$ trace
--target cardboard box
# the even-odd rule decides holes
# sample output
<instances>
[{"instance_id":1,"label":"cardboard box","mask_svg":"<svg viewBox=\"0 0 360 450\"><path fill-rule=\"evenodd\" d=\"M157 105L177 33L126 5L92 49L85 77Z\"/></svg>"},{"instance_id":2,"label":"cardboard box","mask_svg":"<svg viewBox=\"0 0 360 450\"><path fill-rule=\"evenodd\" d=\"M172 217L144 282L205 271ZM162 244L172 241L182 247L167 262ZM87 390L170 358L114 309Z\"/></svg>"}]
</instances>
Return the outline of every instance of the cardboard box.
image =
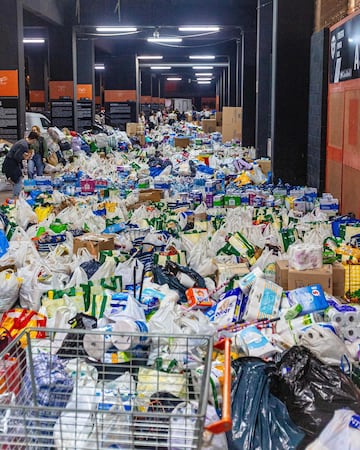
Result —
<instances>
[{"instance_id":1,"label":"cardboard box","mask_svg":"<svg viewBox=\"0 0 360 450\"><path fill-rule=\"evenodd\" d=\"M221 133L222 133L222 126L216 126L216 130L214 131Z\"/></svg>"},{"instance_id":2,"label":"cardboard box","mask_svg":"<svg viewBox=\"0 0 360 450\"><path fill-rule=\"evenodd\" d=\"M337 262L333 263L333 295L337 297L344 297L345 293L345 267L340 262Z\"/></svg>"},{"instance_id":3,"label":"cardboard box","mask_svg":"<svg viewBox=\"0 0 360 450\"><path fill-rule=\"evenodd\" d=\"M139 134L138 132L137 136L139 140L139 142L142 147L145 146L145 134Z\"/></svg>"},{"instance_id":4,"label":"cardboard box","mask_svg":"<svg viewBox=\"0 0 360 450\"><path fill-rule=\"evenodd\" d=\"M115 236L104 234L86 233L86 234L74 238L73 249L74 254L76 254L79 248L84 248L84 247L88 250L90 254L97 258L100 251L105 250L115 250L114 237Z\"/></svg>"},{"instance_id":5,"label":"cardboard box","mask_svg":"<svg viewBox=\"0 0 360 450\"><path fill-rule=\"evenodd\" d=\"M126 126L126 133L129 137L130 136L136 135L138 127L138 123L127 123Z\"/></svg>"},{"instance_id":6,"label":"cardboard box","mask_svg":"<svg viewBox=\"0 0 360 450\"><path fill-rule=\"evenodd\" d=\"M175 137L174 140L174 146L176 147L187 148L190 144L190 138L184 137Z\"/></svg>"},{"instance_id":7,"label":"cardboard box","mask_svg":"<svg viewBox=\"0 0 360 450\"><path fill-rule=\"evenodd\" d=\"M241 142L242 136L242 107L224 107L222 113L222 141L225 142L233 140L240 140Z\"/></svg>"},{"instance_id":8,"label":"cardboard box","mask_svg":"<svg viewBox=\"0 0 360 450\"><path fill-rule=\"evenodd\" d=\"M242 122L242 107L233 107L225 106L227 107L223 107L222 114L222 118L223 124L232 124L240 122Z\"/></svg>"},{"instance_id":9,"label":"cardboard box","mask_svg":"<svg viewBox=\"0 0 360 450\"><path fill-rule=\"evenodd\" d=\"M260 167L263 173L266 175L271 171L271 160L269 159L257 159L256 162Z\"/></svg>"},{"instance_id":10,"label":"cardboard box","mask_svg":"<svg viewBox=\"0 0 360 450\"><path fill-rule=\"evenodd\" d=\"M320 269L316 269L299 271L294 269L289 268L288 275L288 290L291 290L316 284L320 284L325 292L331 295L333 294L333 268L331 264L327 264L329 265L325 265Z\"/></svg>"},{"instance_id":11,"label":"cardboard box","mask_svg":"<svg viewBox=\"0 0 360 450\"><path fill-rule=\"evenodd\" d=\"M163 190L161 189L145 189L139 191L139 203L143 203L147 201L158 202L160 202L163 197Z\"/></svg>"},{"instance_id":12,"label":"cardboard box","mask_svg":"<svg viewBox=\"0 0 360 450\"><path fill-rule=\"evenodd\" d=\"M208 134L212 133L216 131L216 119L203 119L201 123L202 124L202 128L204 133Z\"/></svg>"},{"instance_id":13,"label":"cardboard box","mask_svg":"<svg viewBox=\"0 0 360 450\"><path fill-rule=\"evenodd\" d=\"M215 113L216 125L219 127L223 126L222 125L222 112L217 112Z\"/></svg>"},{"instance_id":14,"label":"cardboard box","mask_svg":"<svg viewBox=\"0 0 360 450\"><path fill-rule=\"evenodd\" d=\"M289 265L288 260L277 260L275 266L275 282L285 290L288 290L288 277Z\"/></svg>"}]
</instances>

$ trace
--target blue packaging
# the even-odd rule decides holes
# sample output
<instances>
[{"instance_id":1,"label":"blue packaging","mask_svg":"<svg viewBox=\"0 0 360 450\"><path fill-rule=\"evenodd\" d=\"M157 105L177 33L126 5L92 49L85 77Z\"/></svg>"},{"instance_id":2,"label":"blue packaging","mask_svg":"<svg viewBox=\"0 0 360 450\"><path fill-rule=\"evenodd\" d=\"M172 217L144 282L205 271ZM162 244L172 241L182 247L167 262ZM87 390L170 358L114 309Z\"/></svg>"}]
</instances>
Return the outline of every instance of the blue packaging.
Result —
<instances>
[{"instance_id":1,"label":"blue packaging","mask_svg":"<svg viewBox=\"0 0 360 450\"><path fill-rule=\"evenodd\" d=\"M292 307L299 304L301 306L302 310L299 315L304 315L319 311L323 311L329 307L328 303L326 300L324 292L320 284L315 284L308 286L285 292L287 297L290 307Z\"/></svg>"}]
</instances>

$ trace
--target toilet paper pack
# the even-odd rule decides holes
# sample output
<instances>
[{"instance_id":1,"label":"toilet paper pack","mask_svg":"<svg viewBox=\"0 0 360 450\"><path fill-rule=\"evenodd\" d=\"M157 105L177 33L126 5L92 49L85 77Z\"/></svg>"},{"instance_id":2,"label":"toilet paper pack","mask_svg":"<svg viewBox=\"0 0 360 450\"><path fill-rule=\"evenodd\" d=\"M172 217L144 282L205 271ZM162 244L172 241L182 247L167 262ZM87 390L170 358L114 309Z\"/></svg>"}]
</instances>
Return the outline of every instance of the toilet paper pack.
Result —
<instances>
[{"instance_id":1,"label":"toilet paper pack","mask_svg":"<svg viewBox=\"0 0 360 450\"><path fill-rule=\"evenodd\" d=\"M244 320L267 319L277 317L279 312L283 290L280 286L268 280L261 278L257 278L253 285L249 294L249 297L244 315Z\"/></svg>"}]
</instances>

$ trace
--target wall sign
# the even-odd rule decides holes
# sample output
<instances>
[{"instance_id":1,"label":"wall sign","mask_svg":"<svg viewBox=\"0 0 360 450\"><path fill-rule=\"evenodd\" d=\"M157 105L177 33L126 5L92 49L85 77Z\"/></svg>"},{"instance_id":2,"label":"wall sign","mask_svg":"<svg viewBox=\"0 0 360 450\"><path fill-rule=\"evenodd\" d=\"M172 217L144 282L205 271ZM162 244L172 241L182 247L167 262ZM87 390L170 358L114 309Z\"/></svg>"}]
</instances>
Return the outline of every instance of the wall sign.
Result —
<instances>
[{"instance_id":1,"label":"wall sign","mask_svg":"<svg viewBox=\"0 0 360 450\"><path fill-rule=\"evenodd\" d=\"M352 79L360 78L360 15L357 15L343 23L332 30L330 36L330 83L336 83Z\"/></svg>"},{"instance_id":2,"label":"wall sign","mask_svg":"<svg viewBox=\"0 0 360 450\"><path fill-rule=\"evenodd\" d=\"M73 124L74 120L73 115L73 101L52 101L51 104L51 121L53 126L56 126L61 129L61 128L66 127L73 130Z\"/></svg>"},{"instance_id":3,"label":"wall sign","mask_svg":"<svg viewBox=\"0 0 360 450\"><path fill-rule=\"evenodd\" d=\"M14 142L18 140L17 124L18 120L18 103L17 99L3 98L0 97L0 137L11 142Z\"/></svg>"}]
</instances>

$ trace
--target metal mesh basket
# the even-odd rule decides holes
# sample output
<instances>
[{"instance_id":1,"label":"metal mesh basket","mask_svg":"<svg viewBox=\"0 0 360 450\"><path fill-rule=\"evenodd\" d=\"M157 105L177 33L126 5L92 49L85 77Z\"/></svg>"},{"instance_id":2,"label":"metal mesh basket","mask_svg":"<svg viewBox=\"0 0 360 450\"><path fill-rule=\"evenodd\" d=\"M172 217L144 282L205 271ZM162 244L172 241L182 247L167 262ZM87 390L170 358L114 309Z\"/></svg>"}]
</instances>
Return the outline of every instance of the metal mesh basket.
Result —
<instances>
[{"instance_id":1,"label":"metal mesh basket","mask_svg":"<svg viewBox=\"0 0 360 450\"><path fill-rule=\"evenodd\" d=\"M134 333L121 334L106 330L73 330L46 330L46 339L30 339L30 330L25 331L9 344L0 355L0 449L55 449L59 450L102 449L200 449L208 399L208 391L213 343L210 336L171 336ZM192 368L200 364L203 368L202 380L192 377Z\"/></svg>"}]
</instances>

